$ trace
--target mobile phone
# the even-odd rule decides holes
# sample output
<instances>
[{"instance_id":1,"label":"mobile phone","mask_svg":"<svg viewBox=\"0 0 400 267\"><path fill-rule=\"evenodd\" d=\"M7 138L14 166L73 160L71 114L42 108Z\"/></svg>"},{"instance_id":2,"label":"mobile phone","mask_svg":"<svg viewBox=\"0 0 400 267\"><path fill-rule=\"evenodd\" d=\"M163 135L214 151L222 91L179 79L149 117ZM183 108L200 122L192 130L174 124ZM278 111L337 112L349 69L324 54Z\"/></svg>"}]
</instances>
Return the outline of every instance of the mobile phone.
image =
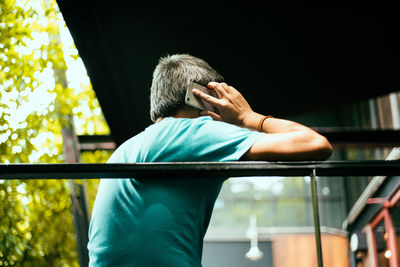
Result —
<instances>
[{"instance_id":1,"label":"mobile phone","mask_svg":"<svg viewBox=\"0 0 400 267\"><path fill-rule=\"evenodd\" d=\"M186 104L198 109L212 111L212 112L216 112L217 111L215 107L209 103L205 101L199 97L193 94L192 89L197 89L201 91L214 97L217 97L215 91L206 87L205 87L193 82L191 82L188 87L186 92L185 101Z\"/></svg>"}]
</instances>

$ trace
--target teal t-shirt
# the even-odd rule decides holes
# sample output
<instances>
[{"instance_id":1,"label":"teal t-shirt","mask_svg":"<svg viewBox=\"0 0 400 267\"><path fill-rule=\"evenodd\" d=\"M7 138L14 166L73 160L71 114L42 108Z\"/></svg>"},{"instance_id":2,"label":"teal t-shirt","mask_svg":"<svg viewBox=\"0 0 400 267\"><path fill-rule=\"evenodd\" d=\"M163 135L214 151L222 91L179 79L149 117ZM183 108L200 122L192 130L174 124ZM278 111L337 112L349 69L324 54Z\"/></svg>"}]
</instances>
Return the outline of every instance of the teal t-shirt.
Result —
<instances>
[{"instance_id":1,"label":"teal t-shirt","mask_svg":"<svg viewBox=\"0 0 400 267\"><path fill-rule=\"evenodd\" d=\"M223 179L211 178L200 178L172 179L157 180L133 179L101 179L93 210L89 233L89 244L90 266L161 266L188 267L201 266L203 239L209 223L214 204L223 183ZM108 162L113 163L158 162L230 161L238 160L254 143L261 134L223 122L215 121L210 117L200 117L195 119L166 118L150 126L124 143L113 153Z\"/></svg>"}]
</instances>

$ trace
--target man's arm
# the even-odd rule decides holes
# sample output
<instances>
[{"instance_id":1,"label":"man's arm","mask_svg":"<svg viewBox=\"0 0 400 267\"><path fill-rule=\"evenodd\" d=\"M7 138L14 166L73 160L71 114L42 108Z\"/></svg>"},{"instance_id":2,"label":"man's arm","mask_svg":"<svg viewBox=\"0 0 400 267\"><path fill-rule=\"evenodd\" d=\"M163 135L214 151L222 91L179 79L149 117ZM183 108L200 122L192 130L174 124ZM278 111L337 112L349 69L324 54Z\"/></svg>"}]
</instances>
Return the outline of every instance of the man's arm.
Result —
<instances>
[{"instance_id":1,"label":"man's arm","mask_svg":"<svg viewBox=\"0 0 400 267\"><path fill-rule=\"evenodd\" d=\"M328 158L332 151L332 146L326 138L309 128L298 123L292 121L274 118L267 118L264 121L260 130L265 133L259 138L242 158L244 160L324 160ZM234 88L224 83L218 83L212 82L207 86L213 89L218 93L218 98L213 97L203 93L198 90L192 92L216 107L220 113L218 114L208 111L203 111L201 115L208 115L216 119L254 130L258 130L259 124L265 116L253 111L248 103L240 93Z\"/></svg>"}]
</instances>

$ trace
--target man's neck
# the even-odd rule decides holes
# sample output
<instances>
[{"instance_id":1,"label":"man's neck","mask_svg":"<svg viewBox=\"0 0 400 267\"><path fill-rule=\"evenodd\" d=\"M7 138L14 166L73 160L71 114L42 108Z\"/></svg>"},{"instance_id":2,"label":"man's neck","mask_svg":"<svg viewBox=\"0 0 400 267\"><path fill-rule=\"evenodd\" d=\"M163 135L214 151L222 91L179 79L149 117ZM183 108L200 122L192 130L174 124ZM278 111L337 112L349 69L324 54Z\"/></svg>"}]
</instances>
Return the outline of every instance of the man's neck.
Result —
<instances>
[{"instance_id":1,"label":"man's neck","mask_svg":"<svg viewBox=\"0 0 400 267\"><path fill-rule=\"evenodd\" d=\"M175 115L174 115L171 117L178 118L190 118L190 119L199 117L200 115L201 110L196 109L189 106L185 106L185 107L177 111ZM156 122L160 122L163 118L161 117L157 119Z\"/></svg>"}]
</instances>

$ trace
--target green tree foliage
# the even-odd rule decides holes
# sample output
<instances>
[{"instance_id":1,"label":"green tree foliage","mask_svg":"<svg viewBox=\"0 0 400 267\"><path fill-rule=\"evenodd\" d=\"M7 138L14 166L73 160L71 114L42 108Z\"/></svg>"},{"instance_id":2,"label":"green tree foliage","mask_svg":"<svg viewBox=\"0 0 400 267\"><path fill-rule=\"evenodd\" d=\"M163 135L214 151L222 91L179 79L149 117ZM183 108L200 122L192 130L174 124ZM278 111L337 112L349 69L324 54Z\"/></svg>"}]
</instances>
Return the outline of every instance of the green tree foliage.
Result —
<instances>
[{"instance_id":1,"label":"green tree foliage","mask_svg":"<svg viewBox=\"0 0 400 267\"><path fill-rule=\"evenodd\" d=\"M43 1L27 0L0 0L0 163L60 163L64 162L61 130L68 122L69 116L73 115L78 134L107 134L109 129L102 116L100 107L88 78L77 84L73 75L68 75L69 70L68 65L77 64L81 61L72 42L65 41L66 31L65 24L54 0ZM77 252L70 205L69 184L62 180L0 180L0 266L77 266ZM83 157L86 162L104 162L110 153L87 154ZM95 195L97 181L91 181L91 195Z\"/></svg>"}]
</instances>

